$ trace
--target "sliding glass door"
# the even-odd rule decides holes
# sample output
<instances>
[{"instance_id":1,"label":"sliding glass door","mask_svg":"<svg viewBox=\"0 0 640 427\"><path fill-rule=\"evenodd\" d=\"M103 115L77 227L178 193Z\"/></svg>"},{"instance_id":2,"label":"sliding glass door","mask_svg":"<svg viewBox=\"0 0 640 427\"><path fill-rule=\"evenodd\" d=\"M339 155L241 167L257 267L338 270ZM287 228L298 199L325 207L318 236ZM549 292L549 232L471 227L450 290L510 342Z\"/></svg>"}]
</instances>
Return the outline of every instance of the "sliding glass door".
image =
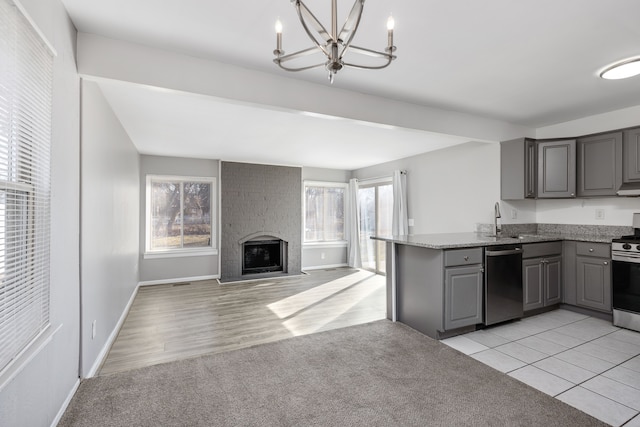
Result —
<instances>
[{"instance_id":1,"label":"sliding glass door","mask_svg":"<svg viewBox=\"0 0 640 427\"><path fill-rule=\"evenodd\" d=\"M358 202L360 213L360 241L362 264L363 268L380 273L386 273L386 261L385 242L370 239L371 236L391 236L392 230L393 192L392 185L390 180L385 180L368 183L361 183L358 192Z\"/></svg>"}]
</instances>

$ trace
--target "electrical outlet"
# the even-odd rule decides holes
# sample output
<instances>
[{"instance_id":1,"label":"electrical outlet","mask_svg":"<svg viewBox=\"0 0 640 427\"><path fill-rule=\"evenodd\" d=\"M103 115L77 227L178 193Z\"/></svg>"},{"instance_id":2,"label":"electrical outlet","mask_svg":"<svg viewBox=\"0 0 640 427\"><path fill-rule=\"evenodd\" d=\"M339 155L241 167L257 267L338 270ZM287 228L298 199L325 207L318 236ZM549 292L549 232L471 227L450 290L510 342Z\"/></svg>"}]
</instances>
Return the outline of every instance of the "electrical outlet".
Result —
<instances>
[{"instance_id":1,"label":"electrical outlet","mask_svg":"<svg viewBox=\"0 0 640 427\"><path fill-rule=\"evenodd\" d=\"M408 225L409 227L413 227L414 225L414 220L413 218L409 218L408 221Z\"/></svg>"},{"instance_id":2,"label":"electrical outlet","mask_svg":"<svg viewBox=\"0 0 640 427\"><path fill-rule=\"evenodd\" d=\"M511 212L511 219L517 219L518 213L519 212L515 209L512 209Z\"/></svg>"},{"instance_id":3,"label":"electrical outlet","mask_svg":"<svg viewBox=\"0 0 640 427\"><path fill-rule=\"evenodd\" d=\"M596 209L595 212L595 219L598 220L604 220L605 218L605 210L603 209Z\"/></svg>"},{"instance_id":4,"label":"electrical outlet","mask_svg":"<svg viewBox=\"0 0 640 427\"><path fill-rule=\"evenodd\" d=\"M96 320L93 320L92 325L91 338L94 339L96 335Z\"/></svg>"}]
</instances>

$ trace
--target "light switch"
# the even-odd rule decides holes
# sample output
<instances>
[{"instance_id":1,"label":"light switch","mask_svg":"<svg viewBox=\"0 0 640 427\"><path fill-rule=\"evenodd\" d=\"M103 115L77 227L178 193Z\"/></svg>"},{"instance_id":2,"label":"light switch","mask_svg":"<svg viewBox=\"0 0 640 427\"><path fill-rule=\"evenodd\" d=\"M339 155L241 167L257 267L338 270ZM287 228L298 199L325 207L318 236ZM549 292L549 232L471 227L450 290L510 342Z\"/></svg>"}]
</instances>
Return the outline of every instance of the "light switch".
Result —
<instances>
[{"instance_id":1,"label":"light switch","mask_svg":"<svg viewBox=\"0 0 640 427\"><path fill-rule=\"evenodd\" d=\"M408 226L413 227L414 225L414 219L410 218L408 220Z\"/></svg>"}]
</instances>

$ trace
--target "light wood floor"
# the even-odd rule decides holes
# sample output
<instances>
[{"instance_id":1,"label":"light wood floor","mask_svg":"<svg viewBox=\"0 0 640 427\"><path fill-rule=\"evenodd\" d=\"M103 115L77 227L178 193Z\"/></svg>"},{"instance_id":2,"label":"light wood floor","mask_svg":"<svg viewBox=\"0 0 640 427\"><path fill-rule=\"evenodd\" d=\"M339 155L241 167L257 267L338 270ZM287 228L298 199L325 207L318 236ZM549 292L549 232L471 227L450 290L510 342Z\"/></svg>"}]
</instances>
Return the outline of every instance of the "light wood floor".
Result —
<instances>
[{"instance_id":1,"label":"light wood floor","mask_svg":"<svg viewBox=\"0 0 640 427\"><path fill-rule=\"evenodd\" d=\"M202 281L185 284L159 285L140 288L121 330L100 371L101 375L207 354L233 350L292 337L369 322L385 318L386 314L385 278L363 270L340 268L331 270L316 270L305 276L232 283L220 285L217 281Z\"/></svg>"}]
</instances>

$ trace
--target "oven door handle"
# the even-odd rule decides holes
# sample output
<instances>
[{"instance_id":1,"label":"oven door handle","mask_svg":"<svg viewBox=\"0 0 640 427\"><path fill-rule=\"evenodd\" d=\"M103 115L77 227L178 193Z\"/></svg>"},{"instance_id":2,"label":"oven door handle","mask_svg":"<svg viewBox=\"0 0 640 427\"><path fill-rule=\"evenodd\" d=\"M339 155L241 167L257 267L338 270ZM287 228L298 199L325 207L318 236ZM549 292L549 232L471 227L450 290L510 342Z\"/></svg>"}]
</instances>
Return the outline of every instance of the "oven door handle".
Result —
<instances>
[{"instance_id":1,"label":"oven door handle","mask_svg":"<svg viewBox=\"0 0 640 427\"><path fill-rule=\"evenodd\" d=\"M613 261L617 261L635 263L640 263L640 256L632 256L618 255L616 254L611 256Z\"/></svg>"}]
</instances>

